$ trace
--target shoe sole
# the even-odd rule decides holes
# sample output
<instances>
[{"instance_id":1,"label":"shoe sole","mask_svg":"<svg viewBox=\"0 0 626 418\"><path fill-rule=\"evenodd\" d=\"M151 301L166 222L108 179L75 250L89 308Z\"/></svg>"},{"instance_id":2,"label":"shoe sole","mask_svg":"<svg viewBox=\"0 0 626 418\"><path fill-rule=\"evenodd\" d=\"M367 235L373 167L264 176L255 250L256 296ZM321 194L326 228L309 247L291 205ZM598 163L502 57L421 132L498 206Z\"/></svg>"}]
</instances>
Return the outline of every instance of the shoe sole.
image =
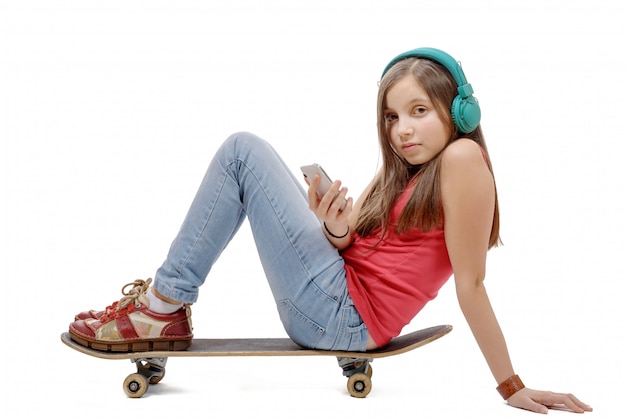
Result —
<instances>
[{"instance_id":1,"label":"shoe sole","mask_svg":"<svg viewBox=\"0 0 626 418\"><path fill-rule=\"evenodd\" d=\"M159 351L183 351L190 347L193 338L181 339L169 339L147 340L142 340L130 342L106 342L90 340L75 334L70 331L70 336L74 341L83 346L97 351L114 352L136 352Z\"/></svg>"}]
</instances>

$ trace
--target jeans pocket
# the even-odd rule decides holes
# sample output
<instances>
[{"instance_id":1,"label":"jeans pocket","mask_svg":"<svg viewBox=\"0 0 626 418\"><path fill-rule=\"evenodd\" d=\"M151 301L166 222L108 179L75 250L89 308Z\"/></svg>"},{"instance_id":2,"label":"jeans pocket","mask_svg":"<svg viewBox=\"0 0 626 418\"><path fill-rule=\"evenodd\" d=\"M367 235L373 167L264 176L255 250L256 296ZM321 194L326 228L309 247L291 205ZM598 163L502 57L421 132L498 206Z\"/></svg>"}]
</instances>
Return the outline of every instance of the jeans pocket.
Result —
<instances>
[{"instance_id":1,"label":"jeans pocket","mask_svg":"<svg viewBox=\"0 0 626 418\"><path fill-rule=\"evenodd\" d=\"M338 350L353 351L364 351L367 343L368 330L360 315L359 315L354 306L348 305L343 307L341 312L343 329L339 333L334 349Z\"/></svg>"},{"instance_id":2,"label":"jeans pocket","mask_svg":"<svg viewBox=\"0 0 626 418\"><path fill-rule=\"evenodd\" d=\"M325 332L324 328L298 310L289 299L278 301L277 306L280 318L287 333L294 342L302 346L310 348L315 348Z\"/></svg>"}]
</instances>

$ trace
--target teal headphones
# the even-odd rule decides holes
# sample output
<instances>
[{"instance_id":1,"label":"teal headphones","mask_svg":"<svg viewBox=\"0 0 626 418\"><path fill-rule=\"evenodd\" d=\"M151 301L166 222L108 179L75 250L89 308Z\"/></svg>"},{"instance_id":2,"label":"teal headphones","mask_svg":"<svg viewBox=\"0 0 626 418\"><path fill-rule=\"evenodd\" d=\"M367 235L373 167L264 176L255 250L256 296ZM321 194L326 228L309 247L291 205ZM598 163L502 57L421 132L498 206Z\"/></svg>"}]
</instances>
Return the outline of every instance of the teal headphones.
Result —
<instances>
[{"instance_id":1,"label":"teal headphones","mask_svg":"<svg viewBox=\"0 0 626 418\"><path fill-rule=\"evenodd\" d=\"M452 57L443 51L433 48L418 48L402 53L391 60L384 70L381 79L393 65L402 60L409 58L424 58L438 63L444 66L452 75L458 86L458 94L454 99L451 108L452 119L457 129L463 133L469 133L476 129L480 123L481 113L478 101L472 96L473 92L473 88L467 81L460 64Z\"/></svg>"}]
</instances>

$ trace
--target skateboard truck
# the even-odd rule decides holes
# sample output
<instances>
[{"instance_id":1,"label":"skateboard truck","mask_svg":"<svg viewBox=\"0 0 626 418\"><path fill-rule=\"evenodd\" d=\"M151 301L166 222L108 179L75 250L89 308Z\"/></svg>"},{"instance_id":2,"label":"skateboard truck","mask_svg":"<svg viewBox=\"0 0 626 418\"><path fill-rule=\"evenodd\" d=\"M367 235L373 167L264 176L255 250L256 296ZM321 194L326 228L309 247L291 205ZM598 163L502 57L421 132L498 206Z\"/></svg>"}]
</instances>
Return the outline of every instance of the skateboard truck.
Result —
<instances>
[{"instance_id":1,"label":"skateboard truck","mask_svg":"<svg viewBox=\"0 0 626 418\"><path fill-rule=\"evenodd\" d=\"M165 368L168 358L166 357L146 357L142 358L134 358L130 359L132 363L135 363L137 368L137 373L132 373L124 380L123 387L125 393L132 398L138 398L144 395L148 388L149 384L156 384L160 382L165 375Z\"/></svg>"},{"instance_id":2,"label":"skateboard truck","mask_svg":"<svg viewBox=\"0 0 626 418\"><path fill-rule=\"evenodd\" d=\"M347 388L350 395L357 398L365 398L370 392L372 387L371 378L373 374L373 370L370 364L374 359L372 358L337 357L338 365L342 368L344 376L348 377Z\"/></svg>"}]
</instances>

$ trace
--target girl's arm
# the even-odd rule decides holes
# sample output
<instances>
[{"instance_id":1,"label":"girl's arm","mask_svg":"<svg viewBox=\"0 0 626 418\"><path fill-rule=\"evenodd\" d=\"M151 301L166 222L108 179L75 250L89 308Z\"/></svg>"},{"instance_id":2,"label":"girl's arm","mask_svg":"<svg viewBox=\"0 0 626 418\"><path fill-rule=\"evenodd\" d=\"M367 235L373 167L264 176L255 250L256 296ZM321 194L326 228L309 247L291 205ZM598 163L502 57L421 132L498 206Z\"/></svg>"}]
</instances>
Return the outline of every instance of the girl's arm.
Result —
<instances>
[{"instance_id":1,"label":"girl's arm","mask_svg":"<svg viewBox=\"0 0 626 418\"><path fill-rule=\"evenodd\" d=\"M443 156L441 170L441 186L445 223L445 239L454 274L457 296L460 307L497 383L502 383L515 374L509 355L504 337L491 306L484 284L486 260L495 204L495 188L493 178L488 168L478 145L473 141L466 139L459 139L445 149ZM558 394L533 390L526 388L516 393L508 399L510 405L538 412L547 413L547 406L559 404L564 405L574 412L590 411L592 409L571 395Z\"/></svg>"}]
</instances>

